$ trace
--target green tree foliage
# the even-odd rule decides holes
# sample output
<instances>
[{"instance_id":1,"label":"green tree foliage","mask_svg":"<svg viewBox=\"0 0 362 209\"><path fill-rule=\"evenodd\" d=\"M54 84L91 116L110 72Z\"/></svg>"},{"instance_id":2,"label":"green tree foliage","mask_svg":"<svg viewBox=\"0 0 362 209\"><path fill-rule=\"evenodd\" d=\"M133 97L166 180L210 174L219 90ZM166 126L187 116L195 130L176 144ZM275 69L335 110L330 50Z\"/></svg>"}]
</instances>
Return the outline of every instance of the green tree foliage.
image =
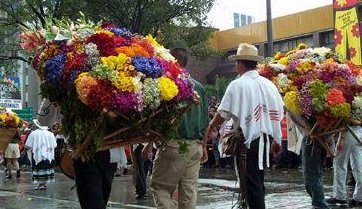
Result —
<instances>
[{"instance_id":1,"label":"green tree foliage","mask_svg":"<svg viewBox=\"0 0 362 209\"><path fill-rule=\"evenodd\" d=\"M215 95L216 99L221 100L225 92L227 87L233 79L221 77L218 77L214 80L216 81L212 84L206 85L205 88L206 94L208 98L209 98Z\"/></svg>"},{"instance_id":2,"label":"green tree foliage","mask_svg":"<svg viewBox=\"0 0 362 209\"><path fill-rule=\"evenodd\" d=\"M207 27L206 16L215 1L213 0L109 0L5 0L0 0L0 66L7 68L14 68L18 60L28 61L27 55L20 53L19 35L22 27L26 28L30 26L37 28L42 28L46 27L47 19L56 19L67 18L74 20L80 17L80 10L91 20L95 22L102 20L110 21L121 27L127 27L133 32L138 33L143 35L150 34L154 35L161 43L167 47L184 47L190 51L192 55L203 57L210 55L214 55L215 51L208 46L208 40L213 31L212 28Z\"/></svg>"}]
</instances>

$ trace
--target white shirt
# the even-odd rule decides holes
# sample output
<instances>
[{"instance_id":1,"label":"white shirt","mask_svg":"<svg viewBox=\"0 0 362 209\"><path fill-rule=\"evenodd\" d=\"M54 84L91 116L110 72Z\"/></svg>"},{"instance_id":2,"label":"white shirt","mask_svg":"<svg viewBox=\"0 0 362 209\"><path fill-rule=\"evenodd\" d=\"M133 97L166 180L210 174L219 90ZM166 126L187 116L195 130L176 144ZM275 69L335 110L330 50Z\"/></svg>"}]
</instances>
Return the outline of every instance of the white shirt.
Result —
<instances>
[{"instance_id":1,"label":"white shirt","mask_svg":"<svg viewBox=\"0 0 362 209\"><path fill-rule=\"evenodd\" d=\"M239 125L243 132L245 139L245 145L249 148L252 141L260 137L259 148L259 169L263 170L263 155L264 145L263 134L271 135L276 141L280 143L282 138L281 127L281 121L283 117L283 101L276 86L269 80L259 75L256 70L252 70L246 72L241 76L230 83L220 104L218 111L223 118L227 120L231 118ZM269 153L270 144L266 143L267 151ZM268 167L270 158L266 157Z\"/></svg>"},{"instance_id":2,"label":"white shirt","mask_svg":"<svg viewBox=\"0 0 362 209\"><path fill-rule=\"evenodd\" d=\"M35 130L30 133L26 142L25 146L31 149L32 151L33 157L35 161L35 164L37 164L43 160L49 160L50 162L55 159L54 158L54 150L57 145L55 137L53 133L45 129L40 128Z\"/></svg>"}]
</instances>

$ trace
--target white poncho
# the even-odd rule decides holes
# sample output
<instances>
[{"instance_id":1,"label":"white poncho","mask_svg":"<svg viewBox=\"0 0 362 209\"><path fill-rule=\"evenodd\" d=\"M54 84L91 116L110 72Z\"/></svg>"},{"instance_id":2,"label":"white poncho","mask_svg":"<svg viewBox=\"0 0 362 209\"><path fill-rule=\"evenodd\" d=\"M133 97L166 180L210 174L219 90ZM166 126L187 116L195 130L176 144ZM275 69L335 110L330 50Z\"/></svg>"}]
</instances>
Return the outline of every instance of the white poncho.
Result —
<instances>
[{"instance_id":1,"label":"white poncho","mask_svg":"<svg viewBox=\"0 0 362 209\"><path fill-rule=\"evenodd\" d=\"M259 148L259 169L263 170L263 155L264 145L263 134L271 135L276 141L280 143L282 135L281 132L281 121L283 117L283 102L276 86L269 80L259 75L256 70L245 72L241 77L240 77L231 82L227 89L219 107L218 111L224 119L228 119L232 117L242 130L245 138L245 145L249 148L252 141L260 137ZM267 156L271 145L267 142ZM269 165L269 157L266 158L268 167Z\"/></svg>"},{"instance_id":2,"label":"white poncho","mask_svg":"<svg viewBox=\"0 0 362 209\"><path fill-rule=\"evenodd\" d=\"M56 139L53 133L45 129L40 128L35 130L30 133L26 142L25 146L31 149L32 151L33 157L35 161L35 164L37 164L43 160L49 160L50 162L55 159L54 158L54 150L57 145L56 140Z\"/></svg>"}]
</instances>

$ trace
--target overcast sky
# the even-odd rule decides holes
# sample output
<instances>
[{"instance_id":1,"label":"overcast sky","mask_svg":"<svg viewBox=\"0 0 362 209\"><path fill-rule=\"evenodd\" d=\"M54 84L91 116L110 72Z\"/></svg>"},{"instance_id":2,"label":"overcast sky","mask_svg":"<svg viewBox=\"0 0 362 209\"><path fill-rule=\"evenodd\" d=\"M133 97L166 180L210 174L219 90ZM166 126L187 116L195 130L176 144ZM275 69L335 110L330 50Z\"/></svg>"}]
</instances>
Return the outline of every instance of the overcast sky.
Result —
<instances>
[{"instance_id":1,"label":"overcast sky","mask_svg":"<svg viewBox=\"0 0 362 209\"><path fill-rule=\"evenodd\" d=\"M229 29L233 27L233 12L240 13L255 17L256 22L258 22L266 20L266 0L215 0L214 6L209 14L209 21L211 25L222 30ZM295 13L302 11L327 5L332 4L333 0L271 0L272 8L272 14L273 18Z\"/></svg>"}]
</instances>

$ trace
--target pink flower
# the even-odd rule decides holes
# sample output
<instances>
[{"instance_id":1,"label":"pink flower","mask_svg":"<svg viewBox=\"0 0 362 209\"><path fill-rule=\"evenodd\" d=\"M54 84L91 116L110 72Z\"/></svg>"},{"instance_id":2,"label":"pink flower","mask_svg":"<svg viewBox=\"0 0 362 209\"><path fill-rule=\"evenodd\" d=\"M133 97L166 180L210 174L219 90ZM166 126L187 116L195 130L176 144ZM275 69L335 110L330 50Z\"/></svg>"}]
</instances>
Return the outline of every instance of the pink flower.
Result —
<instances>
[{"instance_id":1,"label":"pink flower","mask_svg":"<svg viewBox=\"0 0 362 209\"><path fill-rule=\"evenodd\" d=\"M21 44L22 49L29 51L30 51L45 43L45 39L44 38L40 33L36 32L22 32L20 36Z\"/></svg>"}]
</instances>

